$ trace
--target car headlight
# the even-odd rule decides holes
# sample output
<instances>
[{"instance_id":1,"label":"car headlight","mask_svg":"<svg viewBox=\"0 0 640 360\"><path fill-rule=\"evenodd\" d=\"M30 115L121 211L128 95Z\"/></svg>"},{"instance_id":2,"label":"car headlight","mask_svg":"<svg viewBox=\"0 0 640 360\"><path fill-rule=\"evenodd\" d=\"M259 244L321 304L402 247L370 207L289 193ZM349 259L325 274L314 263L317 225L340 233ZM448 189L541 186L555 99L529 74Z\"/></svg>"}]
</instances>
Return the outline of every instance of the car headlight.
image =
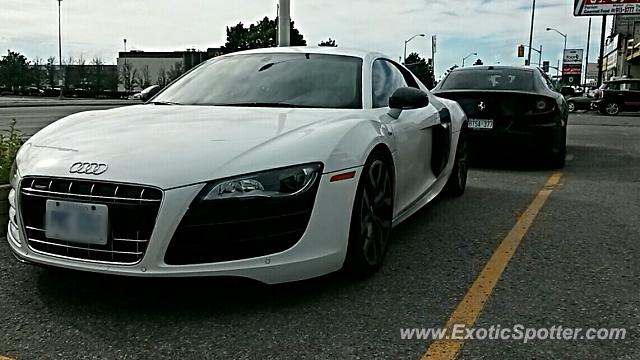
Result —
<instances>
[{"instance_id":1,"label":"car headlight","mask_svg":"<svg viewBox=\"0 0 640 360\"><path fill-rule=\"evenodd\" d=\"M200 200L205 201L238 198L260 197L279 198L293 196L303 193L308 190L315 184L321 173L323 164L315 163L267 171L238 177L221 181L210 183L203 191Z\"/></svg>"},{"instance_id":2,"label":"car headlight","mask_svg":"<svg viewBox=\"0 0 640 360\"><path fill-rule=\"evenodd\" d=\"M17 189L18 184L19 180L19 175L17 169L17 161L14 161L10 170L9 177L9 182L12 187L12 188Z\"/></svg>"}]
</instances>

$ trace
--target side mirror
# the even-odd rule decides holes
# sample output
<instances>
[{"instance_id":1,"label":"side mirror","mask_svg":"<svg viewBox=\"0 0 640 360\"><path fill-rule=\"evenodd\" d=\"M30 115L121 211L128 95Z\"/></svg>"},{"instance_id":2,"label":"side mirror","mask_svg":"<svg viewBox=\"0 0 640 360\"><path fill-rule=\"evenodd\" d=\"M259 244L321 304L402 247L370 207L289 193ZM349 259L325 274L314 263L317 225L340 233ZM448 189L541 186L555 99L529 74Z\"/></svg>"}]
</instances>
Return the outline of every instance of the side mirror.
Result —
<instances>
[{"instance_id":1,"label":"side mirror","mask_svg":"<svg viewBox=\"0 0 640 360\"><path fill-rule=\"evenodd\" d=\"M403 110L407 110L423 108L429 105L429 98L427 93L419 89L408 87L404 87L396 90L390 98L389 103L390 110L389 115L397 120Z\"/></svg>"},{"instance_id":2,"label":"side mirror","mask_svg":"<svg viewBox=\"0 0 640 360\"><path fill-rule=\"evenodd\" d=\"M158 93L161 89L162 88L158 85L154 85L144 89L140 94L140 98L142 102L146 102Z\"/></svg>"}]
</instances>

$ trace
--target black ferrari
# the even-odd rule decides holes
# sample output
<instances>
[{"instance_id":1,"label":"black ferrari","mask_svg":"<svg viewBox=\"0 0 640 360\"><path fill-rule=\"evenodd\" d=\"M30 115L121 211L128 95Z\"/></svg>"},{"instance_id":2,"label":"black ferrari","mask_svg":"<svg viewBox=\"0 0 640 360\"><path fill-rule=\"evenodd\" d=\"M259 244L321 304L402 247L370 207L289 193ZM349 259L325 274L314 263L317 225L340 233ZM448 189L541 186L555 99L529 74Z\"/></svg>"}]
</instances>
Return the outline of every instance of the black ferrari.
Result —
<instances>
[{"instance_id":1,"label":"black ferrari","mask_svg":"<svg viewBox=\"0 0 640 360\"><path fill-rule=\"evenodd\" d=\"M561 94L555 91L552 83L548 76L538 68L528 67L486 66L468 68L459 68L452 71L432 90L437 96L457 101L468 115L469 143L471 150L480 150L493 145L498 145L501 149L508 148L532 150L541 155L552 167L559 168L564 167L566 152L566 141L568 114L567 102Z\"/></svg>"}]
</instances>

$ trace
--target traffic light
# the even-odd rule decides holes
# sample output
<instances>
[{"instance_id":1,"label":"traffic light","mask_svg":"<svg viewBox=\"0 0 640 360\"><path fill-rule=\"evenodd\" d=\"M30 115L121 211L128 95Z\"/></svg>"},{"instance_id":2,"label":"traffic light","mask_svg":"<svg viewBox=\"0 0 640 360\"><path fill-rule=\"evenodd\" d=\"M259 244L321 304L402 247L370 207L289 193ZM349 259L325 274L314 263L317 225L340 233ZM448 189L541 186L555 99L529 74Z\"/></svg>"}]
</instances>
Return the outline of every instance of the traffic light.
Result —
<instances>
[{"instance_id":1,"label":"traffic light","mask_svg":"<svg viewBox=\"0 0 640 360\"><path fill-rule=\"evenodd\" d=\"M548 61L544 61L543 64L543 70L545 73L549 73L550 66L550 62Z\"/></svg>"},{"instance_id":2,"label":"traffic light","mask_svg":"<svg viewBox=\"0 0 640 360\"><path fill-rule=\"evenodd\" d=\"M518 57L521 58L525 56L525 49L524 45L520 45L518 48Z\"/></svg>"}]
</instances>

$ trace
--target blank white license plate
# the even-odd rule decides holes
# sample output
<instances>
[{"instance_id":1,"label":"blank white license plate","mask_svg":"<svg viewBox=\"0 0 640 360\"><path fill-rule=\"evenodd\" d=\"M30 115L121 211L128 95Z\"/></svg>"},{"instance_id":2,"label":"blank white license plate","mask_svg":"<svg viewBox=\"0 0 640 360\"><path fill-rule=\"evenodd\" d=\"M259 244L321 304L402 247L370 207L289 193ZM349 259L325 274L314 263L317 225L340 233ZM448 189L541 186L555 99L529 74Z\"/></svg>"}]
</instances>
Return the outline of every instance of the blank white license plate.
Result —
<instances>
[{"instance_id":1,"label":"blank white license plate","mask_svg":"<svg viewBox=\"0 0 640 360\"><path fill-rule=\"evenodd\" d=\"M108 208L106 205L94 204L89 204L52 200L46 200L45 231L47 238L62 240L71 242L95 245L105 245L108 241Z\"/></svg>"},{"instance_id":2,"label":"blank white license plate","mask_svg":"<svg viewBox=\"0 0 640 360\"><path fill-rule=\"evenodd\" d=\"M470 119L468 124L469 128L474 129L493 129L494 125L494 121L490 119Z\"/></svg>"}]
</instances>

